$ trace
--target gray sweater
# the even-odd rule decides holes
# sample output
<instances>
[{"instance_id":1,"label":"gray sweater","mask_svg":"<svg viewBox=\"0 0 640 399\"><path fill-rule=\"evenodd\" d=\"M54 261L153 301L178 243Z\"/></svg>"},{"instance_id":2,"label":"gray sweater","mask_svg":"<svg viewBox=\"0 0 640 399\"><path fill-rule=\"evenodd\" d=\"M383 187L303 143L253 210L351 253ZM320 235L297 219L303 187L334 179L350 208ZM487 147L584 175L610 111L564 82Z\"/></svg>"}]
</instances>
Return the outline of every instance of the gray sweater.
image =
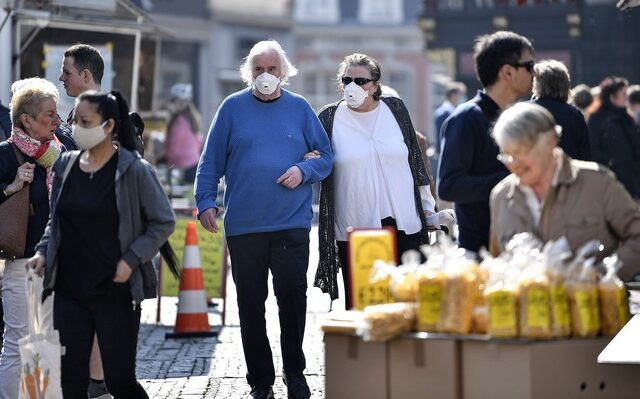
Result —
<instances>
[{"instance_id":1,"label":"gray sweater","mask_svg":"<svg viewBox=\"0 0 640 399\"><path fill-rule=\"evenodd\" d=\"M158 181L154 169L136 153L119 147L117 171L115 178L116 203L119 215L119 237L122 257L133 269L129 280L133 300L139 304L143 299L155 297L157 283L155 271L151 260L173 231L175 226L175 218L169 201ZM45 290L54 290L57 273L57 256L60 243L60 227L56 210L64 184L63 175L69 162L75 162L80 151L64 152L53 166L54 176L51 198L50 216L43 236L36 248L46 259L44 286Z\"/></svg>"}]
</instances>

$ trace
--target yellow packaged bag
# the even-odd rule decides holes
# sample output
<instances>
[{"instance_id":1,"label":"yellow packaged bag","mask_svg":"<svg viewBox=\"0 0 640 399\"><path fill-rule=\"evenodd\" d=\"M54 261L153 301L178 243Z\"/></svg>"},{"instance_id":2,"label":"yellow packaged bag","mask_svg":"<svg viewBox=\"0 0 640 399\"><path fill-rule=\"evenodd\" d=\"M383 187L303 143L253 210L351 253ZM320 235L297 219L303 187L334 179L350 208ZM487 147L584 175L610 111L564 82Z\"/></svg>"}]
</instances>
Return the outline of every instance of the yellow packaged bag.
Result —
<instances>
[{"instance_id":1,"label":"yellow packaged bag","mask_svg":"<svg viewBox=\"0 0 640 399\"><path fill-rule=\"evenodd\" d=\"M417 301L418 305L416 330L424 332L437 332L441 321L446 278L444 273L440 267L424 266L419 269L417 273L418 288L417 293Z\"/></svg>"},{"instance_id":2,"label":"yellow packaged bag","mask_svg":"<svg viewBox=\"0 0 640 399\"><path fill-rule=\"evenodd\" d=\"M396 267L394 263L385 262L381 260L376 260L372 267L368 285L360 290L356 295L360 295L359 302L364 304L367 306L394 302L391 292L391 287L394 273L396 272Z\"/></svg>"},{"instance_id":3,"label":"yellow packaged bag","mask_svg":"<svg viewBox=\"0 0 640 399\"><path fill-rule=\"evenodd\" d=\"M568 295L565 284L567 277L567 261L572 257L570 246L565 236L557 240L548 242L543 249L543 261L546 265L549 279L550 301L551 336L555 337L567 337L571 335L571 320Z\"/></svg>"},{"instance_id":4,"label":"yellow packaged bag","mask_svg":"<svg viewBox=\"0 0 640 399\"><path fill-rule=\"evenodd\" d=\"M511 268L504 258L491 259L491 268L484 292L484 296L487 306L487 328L486 333L490 336L496 338L514 338L518 336L518 324L517 287L516 282L517 270Z\"/></svg>"},{"instance_id":5,"label":"yellow packaged bag","mask_svg":"<svg viewBox=\"0 0 640 399\"><path fill-rule=\"evenodd\" d=\"M582 263L582 267L577 267L567 282L567 290L570 307L572 330L573 335L577 337L588 337L597 336L600 331L600 321L599 302L597 284L597 275L594 266L594 259L592 258Z\"/></svg>"},{"instance_id":6,"label":"yellow packaged bag","mask_svg":"<svg viewBox=\"0 0 640 399\"><path fill-rule=\"evenodd\" d=\"M535 275L530 275L520 281L519 295L520 333L520 337L542 339L551 337L550 290L549 280L542 269L538 269Z\"/></svg>"},{"instance_id":7,"label":"yellow packaged bag","mask_svg":"<svg viewBox=\"0 0 640 399\"><path fill-rule=\"evenodd\" d=\"M629 302L626 288L623 283L617 276L617 272L622 265L616 254L613 257L607 258L603 262L607 271L606 275L602 278L598 284L598 289L600 305L600 309L601 327L603 335L611 336L616 335L629 320L630 318Z\"/></svg>"},{"instance_id":8,"label":"yellow packaged bag","mask_svg":"<svg viewBox=\"0 0 640 399\"><path fill-rule=\"evenodd\" d=\"M442 317L438 326L438 331L451 333L466 334L470 332L475 301L478 295L478 263L474 260L465 258L463 249L455 249L448 257L446 261L445 274L446 278L443 299Z\"/></svg>"}]
</instances>

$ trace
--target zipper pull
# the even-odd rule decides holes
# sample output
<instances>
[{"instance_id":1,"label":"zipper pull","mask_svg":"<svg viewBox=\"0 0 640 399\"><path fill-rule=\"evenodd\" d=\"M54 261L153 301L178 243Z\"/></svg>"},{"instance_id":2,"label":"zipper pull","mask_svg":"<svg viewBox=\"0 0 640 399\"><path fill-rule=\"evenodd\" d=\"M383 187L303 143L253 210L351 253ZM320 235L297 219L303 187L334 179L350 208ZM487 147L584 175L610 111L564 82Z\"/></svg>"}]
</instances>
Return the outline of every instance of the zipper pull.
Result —
<instances>
[{"instance_id":1,"label":"zipper pull","mask_svg":"<svg viewBox=\"0 0 640 399\"><path fill-rule=\"evenodd\" d=\"M133 310L135 313L136 309L136 301L134 300L132 302L133 306Z\"/></svg>"}]
</instances>

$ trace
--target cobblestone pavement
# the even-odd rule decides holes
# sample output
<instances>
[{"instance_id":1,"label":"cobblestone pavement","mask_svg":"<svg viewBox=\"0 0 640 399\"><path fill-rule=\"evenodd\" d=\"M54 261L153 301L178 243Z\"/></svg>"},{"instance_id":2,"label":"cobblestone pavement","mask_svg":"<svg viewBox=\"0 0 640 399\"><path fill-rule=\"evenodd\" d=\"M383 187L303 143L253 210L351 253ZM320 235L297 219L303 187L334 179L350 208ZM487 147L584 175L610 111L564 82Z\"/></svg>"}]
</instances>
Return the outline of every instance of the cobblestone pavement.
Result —
<instances>
[{"instance_id":1,"label":"cobblestone pavement","mask_svg":"<svg viewBox=\"0 0 640 399\"><path fill-rule=\"evenodd\" d=\"M228 279L226 324L217 338L165 339L165 333L170 332L175 321L176 298L163 298L161 305L161 322L156 325L156 300L148 300L142 303L142 325L140 330L137 363L137 375L151 398L165 399L182 398L186 399L207 398L234 399L243 397L250 391L245 378L246 370L242 349L235 290L232 280ZM312 285L317 263L317 229L311 231L311 256L308 274L308 311L304 346L307 362L305 373L314 398L324 398L324 351L323 336L318 324L330 308L330 298ZM277 306L270 282L270 295L267 301L267 328L273 354L277 378L274 388L276 398L286 398L286 389L281 378L282 364L281 360ZM220 314L217 308L210 308L209 318L212 325L220 325ZM342 307L343 303L336 301L333 307Z\"/></svg>"}]
</instances>

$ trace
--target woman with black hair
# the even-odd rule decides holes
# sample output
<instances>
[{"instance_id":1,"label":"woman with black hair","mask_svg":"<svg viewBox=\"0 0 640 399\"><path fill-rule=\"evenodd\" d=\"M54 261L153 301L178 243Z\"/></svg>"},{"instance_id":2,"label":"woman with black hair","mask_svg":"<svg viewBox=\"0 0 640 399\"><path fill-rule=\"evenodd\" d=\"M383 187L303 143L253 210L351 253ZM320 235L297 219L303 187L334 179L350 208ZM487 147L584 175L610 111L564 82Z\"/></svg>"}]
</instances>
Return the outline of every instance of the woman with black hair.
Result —
<instances>
[{"instance_id":1,"label":"woman with black hair","mask_svg":"<svg viewBox=\"0 0 640 399\"><path fill-rule=\"evenodd\" d=\"M56 293L54 307L54 327L59 330L61 342L67 349L62 361L62 388L65 399L86 398L89 379L89 357L95 331L102 356L106 385L114 398L149 398L135 377L136 350L140 319L140 301L156 295L156 276L151 260L160 249L173 272L178 273L177 260L166 240L174 230L175 220L170 204L158 181L153 168L136 153L136 134L131 122L126 102L118 92L104 93L89 91L76 98L73 125L73 136L81 150L67 153L55 163L50 218L35 255L26 265L44 273L45 294L52 290Z\"/></svg>"},{"instance_id":2,"label":"woman with black hair","mask_svg":"<svg viewBox=\"0 0 640 399\"><path fill-rule=\"evenodd\" d=\"M620 77L607 77L600 85L600 105L589 119L588 127L593 161L597 162L611 169L633 198L640 199L640 181L638 177L640 173L640 134L633 118L626 109L628 81Z\"/></svg>"}]
</instances>

